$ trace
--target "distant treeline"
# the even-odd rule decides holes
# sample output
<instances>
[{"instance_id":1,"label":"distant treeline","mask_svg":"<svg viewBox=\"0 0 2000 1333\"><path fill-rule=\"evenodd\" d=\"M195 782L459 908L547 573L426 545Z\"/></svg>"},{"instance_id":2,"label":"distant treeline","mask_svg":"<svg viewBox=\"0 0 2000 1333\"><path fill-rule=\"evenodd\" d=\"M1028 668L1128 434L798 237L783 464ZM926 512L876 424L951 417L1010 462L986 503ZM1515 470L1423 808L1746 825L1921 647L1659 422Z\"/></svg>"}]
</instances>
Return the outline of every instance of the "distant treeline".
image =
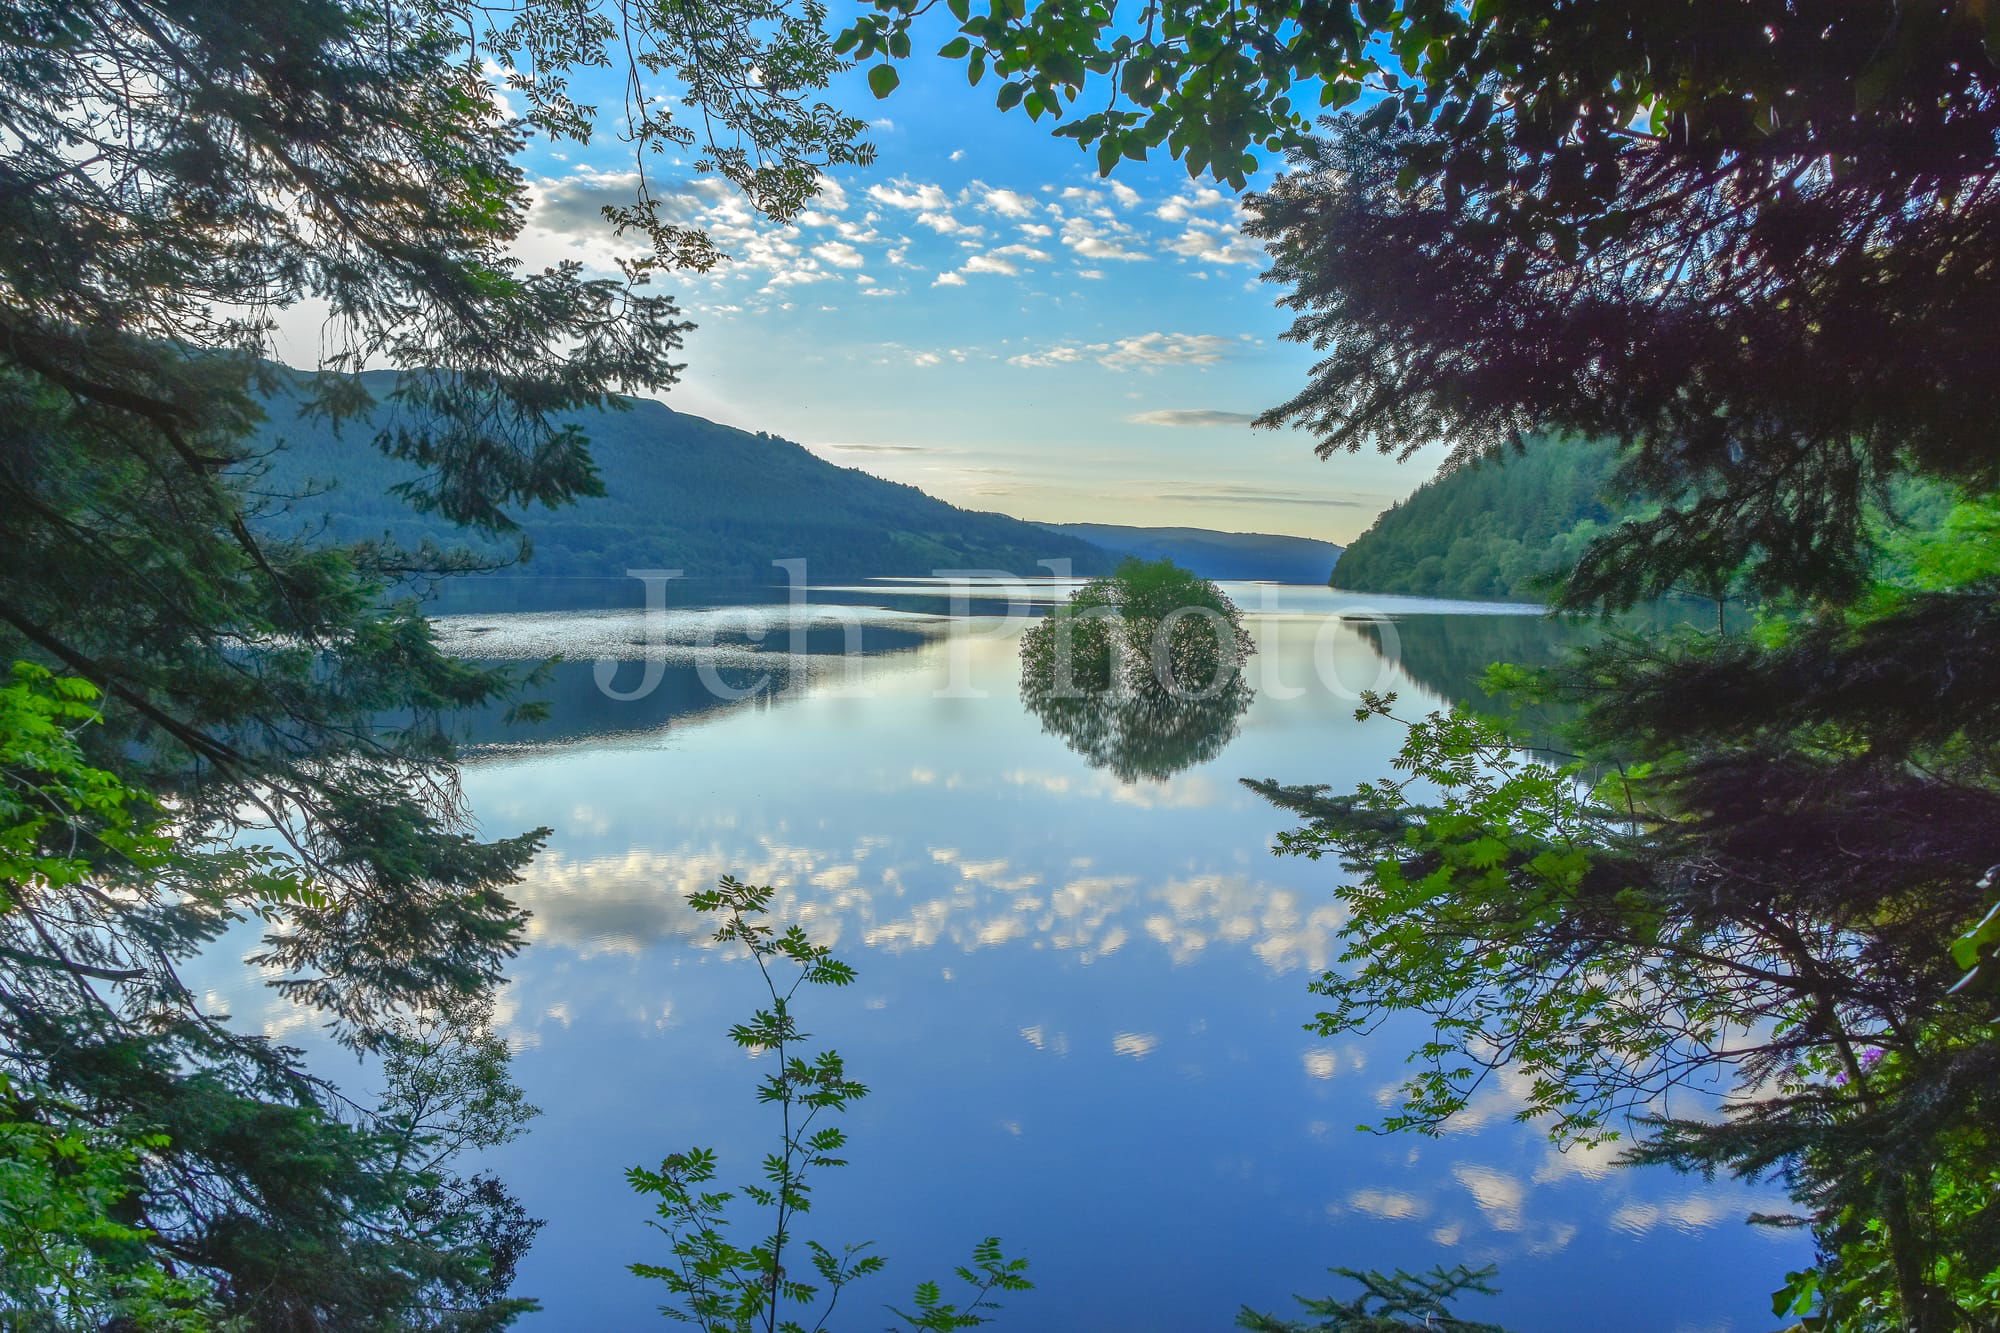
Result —
<instances>
[{"instance_id":1,"label":"distant treeline","mask_svg":"<svg viewBox=\"0 0 2000 1333\"><path fill-rule=\"evenodd\" d=\"M1316 539L1274 534L1233 532L1183 527L1144 527L1091 523L1040 524L1039 526L1147 561L1167 560L1208 580L1262 580L1309 584L1320 583L1342 554L1340 545Z\"/></svg>"}]
</instances>

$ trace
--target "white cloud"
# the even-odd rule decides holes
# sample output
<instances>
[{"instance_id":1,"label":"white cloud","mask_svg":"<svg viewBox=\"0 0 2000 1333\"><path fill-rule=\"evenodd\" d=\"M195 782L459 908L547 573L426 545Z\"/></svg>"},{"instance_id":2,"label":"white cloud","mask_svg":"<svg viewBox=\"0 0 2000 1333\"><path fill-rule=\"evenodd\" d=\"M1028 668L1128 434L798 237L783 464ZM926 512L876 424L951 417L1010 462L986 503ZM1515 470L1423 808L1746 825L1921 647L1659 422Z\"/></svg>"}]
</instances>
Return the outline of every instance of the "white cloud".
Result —
<instances>
[{"instance_id":1,"label":"white cloud","mask_svg":"<svg viewBox=\"0 0 2000 1333\"><path fill-rule=\"evenodd\" d=\"M1156 1034L1142 1033L1120 1032L1113 1037L1112 1045L1114 1053L1136 1059L1143 1059L1159 1045L1159 1038Z\"/></svg>"},{"instance_id":2,"label":"white cloud","mask_svg":"<svg viewBox=\"0 0 2000 1333\"><path fill-rule=\"evenodd\" d=\"M1165 221L1176 222L1184 221L1198 210L1229 207L1233 202L1230 197L1210 187L1197 187L1186 191L1162 203L1152 211L1155 216Z\"/></svg>"},{"instance_id":3,"label":"white cloud","mask_svg":"<svg viewBox=\"0 0 2000 1333\"><path fill-rule=\"evenodd\" d=\"M1156 493L1160 499L1172 502L1216 504L1285 505L1380 510L1390 497L1377 495L1341 494L1310 494L1292 489L1207 482L1199 484L1169 484L1159 487ZM1497 1111L1509 1108L1504 1095L1495 1102L1486 1102L1481 1096L1444 1124L1442 1133L1472 1132L1491 1120ZM1387 1106L1395 1099L1399 1085L1392 1084L1381 1090L1380 1103Z\"/></svg>"},{"instance_id":4,"label":"white cloud","mask_svg":"<svg viewBox=\"0 0 2000 1333\"><path fill-rule=\"evenodd\" d=\"M1534 1172L1533 1178L1536 1183L1545 1183L1573 1175L1593 1180L1602 1179L1614 1170L1627 1145L1616 1140L1587 1146L1572 1146L1566 1149L1547 1148L1543 1165Z\"/></svg>"},{"instance_id":5,"label":"white cloud","mask_svg":"<svg viewBox=\"0 0 2000 1333\"><path fill-rule=\"evenodd\" d=\"M1037 210L1035 202L1028 197L1010 189L985 187L975 184L975 190L980 191L981 206L988 211L1010 218L1017 219L1032 217Z\"/></svg>"},{"instance_id":6,"label":"white cloud","mask_svg":"<svg viewBox=\"0 0 2000 1333\"><path fill-rule=\"evenodd\" d=\"M822 177L812 207L801 214L797 225L774 225L756 213L735 187L721 177L697 175L683 180L664 180L653 183L659 214L667 222L704 228L730 261L699 281L722 283L741 276L761 281L756 294L772 297L796 286L832 280L841 269L858 267L863 259L852 247L859 242L881 239L868 227L846 222L834 215L849 206L848 196L838 182ZM616 240L602 209L629 205L638 198L638 177L633 173L582 171L567 177L535 181L530 188L534 201L524 235L538 251L553 243L590 266L608 268L633 239ZM837 228L842 239L808 248L800 240L801 228Z\"/></svg>"},{"instance_id":7,"label":"white cloud","mask_svg":"<svg viewBox=\"0 0 2000 1333\"><path fill-rule=\"evenodd\" d=\"M937 185L916 183L904 178L897 178L888 185L877 184L869 186L867 193L869 198L879 203L908 211L948 209L950 202L944 191Z\"/></svg>"},{"instance_id":8,"label":"white cloud","mask_svg":"<svg viewBox=\"0 0 2000 1333\"><path fill-rule=\"evenodd\" d=\"M1038 223L1023 223L1016 228L1023 234L1034 239L1044 239L1053 236L1054 232L1052 228L1046 225Z\"/></svg>"},{"instance_id":9,"label":"white cloud","mask_svg":"<svg viewBox=\"0 0 2000 1333\"><path fill-rule=\"evenodd\" d=\"M973 255L962 268L964 273L989 273L1010 276L1018 275L1020 271L1018 267L1004 258L998 258L991 254Z\"/></svg>"},{"instance_id":10,"label":"white cloud","mask_svg":"<svg viewBox=\"0 0 2000 1333\"><path fill-rule=\"evenodd\" d=\"M1347 1205L1355 1210L1383 1220L1408 1220L1423 1217L1428 1211L1428 1205L1421 1199L1402 1191L1371 1189L1354 1191L1348 1198Z\"/></svg>"},{"instance_id":11,"label":"white cloud","mask_svg":"<svg viewBox=\"0 0 2000 1333\"><path fill-rule=\"evenodd\" d=\"M1732 1206L1715 1195L1692 1194L1661 1204L1633 1201L1622 1206L1610 1217L1610 1226L1627 1234L1641 1235L1663 1225L1688 1235L1745 1215L1749 1210L1741 1205ZM1766 1212L1784 1212L1783 1205L1760 1209Z\"/></svg>"},{"instance_id":12,"label":"white cloud","mask_svg":"<svg viewBox=\"0 0 2000 1333\"><path fill-rule=\"evenodd\" d=\"M1254 421L1254 414L1210 409L1156 409L1132 414L1125 419L1135 424L1169 427L1222 427L1247 425Z\"/></svg>"},{"instance_id":13,"label":"white cloud","mask_svg":"<svg viewBox=\"0 0 2000 1333\"><path fill-rule=\"evenodd\" d=\"M1232 340L1216 335L1194 335L1178 333L1154 332L1135 337L1118 340L1107 354L1099 359L1110 369L1151 368L1180 365L1204 365L1218 363L1234 346Z\"/></svg>"},{"instance_id":14,"label":"white cloud","mask_svg":"<svg viewBox=\"0 0 2000 1333\"><path fill-rule=\"evenodd\" d=\"M816 262L808 259L799 262L795 267L783 268L773 272L762 290L767 292L788 286L799 285L831 280L834 275L820 268Z\"/></svg>"},{"instance_id":15,"label":"white cloud","mask_svg":"<svg viewBox=\"0 0 2000 1333\"><path fill-rule=\"evenodd\" d=\"M1528 1245L1529 1253L1539 1256L1552 1255L1565 1249L1578 1232L1578 1227L1571 1223L1553 1223L1541 1228L1542 1235Z\"/></svg>"},{"instance_id":16,"label":"white cloud","mask_svg":"<svg viewBox=\"0 0 2000 1333\"><path fill-rule=\"evenodd\" d=\"M1042 367L1093 359L1106 368L1119 371L1138 369L1151 370L1172 366L1215 364L1237 345L1233 340L1216 335L1153 332L1108 342L1080 344L1066 343L1009 358L1010 364L1027 367Z\"/></svg>"},{"instance_id":17,"label":"white cloud","mask_svg":"<svg viewBox=\"0 0 2000 1333\"><path fill-rule=\"evenodd\" d=\"M604 207L630 207L637 199L641 180L636 172L603 172L586 169L570 176L539 180L530 188L533 204L527 225L558 234L610 234L612 224L603 215ZM679 182L656 183L654 191L660 216L668 222L693 222L737 200L732 185L720 178L706 175ZM741 216L748 220L747 207Z\"/></svg>"},{"instance_id":18,"label":"white cloud","mask_svg":"<svg viewBox=\"0 0 2000 1333\"><path fill-rule=\"evenodd\" d=\"M1035 353L1024 353L1009 358L1009 364L1025 367L1042 367L1079 362L1086 357L1086 349L1075 345L1060 345Z\"/></svg>"},{"instance_id":19,"label":"white cloud","mask_svg":"<svg viewBox=\"0 0 2000 1333\"><path fill-rule=\"evenodd\" d=\"M832 177L821 175L818 179L814 200L814 207L827 212L844 212L850 204L844 187L838 180Z\"/></svg>"},{"instance_id":20,"label":"white cloud","mask_svg":"<svg viewBox=\"0 0 2000 1333\"><path fill-rule=\"evenodd\" d=\"M1061 240L1081 257L1094 260L1137 261L1149 258L1147 254L1125 243L1139 238L1134 228L1115 222L1095 222L1087 218L1071 217L1064 220Z\"/></svg>"},{"instance_id":21,"label":"white cloud","mask_svg":"<svg viewBox=\"0 0 2000 1333\"><path fill-rule=\"evenodd\" d=\"M812 253L826 262L840 268L860 268L866 261L862 253L851 245L841 242L828 242L814 247Z\"/></svg>"},{"instance_id":22,"label":"white cloud","mask_svg":"<svg viewBox=\"0 0 2000 1333\"><path fill-rule=\"evenodd\" d=\"M1467 1190L1495 1230L1516 1231L1523 1225L1522 1209L1528 1188L1517 1178L1489 1167L1467 1164L1453 1166L1452 1174Z\"/></svg>"},{"instance_id":23,"label":"white cloud","mask_svg":"<svg viewBox=\"0 0 2000 1333\"><path fill-rule=\"evenodd\" d=\"M1167 250L1182 257L1215 264L1239 264L1261 266L1268 262L1268 256L1262 247L1232 228L1215 231L1206 230L1197 225L1190 225L1182 234L1168 243Z\"/></svg>"},{"instance_id":24,"label":"white cloud","mask_svg":"<svg viewBox=\"0 0 2000 1333\"><path fill-rule=\"evenodd\" d=\"M919 213L915 221L942 235L984 236L984 228L977 225L961 223L947 210L928 210Z\"/></svg>"},{"instance_id":25,"label":"white cloud","mask_svg":"<svg viewBox=\"0 0 2000 1333\"><path fill-rule=\"evenodd\" d=\"M967 280L957 272L944 272L937 275L931 286L935 287L942 286L963 286Z\"/></svg>"},{"instance_id":26,"label":"white cloud","mask_svg":"<svg viewBox=\"0 0 2000 1333\"><path fill-rule=\"evenodd\" d=\"M1069 1048L1067 1034L1060 1032L1048 1032L1040 1024L1020 1029L1020 1035L1038 1050L1047 1050L1059 1055L1067 1055Z\"/></svg>"},{"instance_id":27,"label":"white cloud","mask_svg":"<svg viewBox=\"0 0 2000 1333\"><path fill-rule=\"evenodd\" d=\"M913 365L920 367L936 366L942 363L942 357L932 352L921 352L913 355L911 359Z\"/></svg>"},{"instance_id":28,"label":"white cloud","mask_svg":"<svg viewBox=\"0 0 2000 1333\"><path fill-rule=\"evenodd\" d=\"M1048 252L1023 244L1017 243L999 247L989 252L991 255L1017 258L1030 262L1049 262L1052 257Z\"/></svg>"}]
</instances>

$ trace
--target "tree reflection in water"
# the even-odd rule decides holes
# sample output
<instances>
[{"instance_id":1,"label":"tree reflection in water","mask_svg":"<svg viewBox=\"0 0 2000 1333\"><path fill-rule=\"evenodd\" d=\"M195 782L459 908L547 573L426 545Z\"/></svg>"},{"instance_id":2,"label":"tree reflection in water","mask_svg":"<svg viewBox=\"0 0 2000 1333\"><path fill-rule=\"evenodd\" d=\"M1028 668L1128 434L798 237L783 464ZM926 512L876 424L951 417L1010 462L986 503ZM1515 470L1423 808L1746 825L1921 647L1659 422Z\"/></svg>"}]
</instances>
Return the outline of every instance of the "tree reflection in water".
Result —
<instances>
[{"instance_id":1,"label":"tree reflection in water","mask_svg":"<svg viewBox=\"0 0 2000 1333\"><path fill-rule=\"evenodd\" d=\"M1135 681L1097 690L1056 691L1045 674L1023 668L1022 699L1047 733L1057 736L1093 767L1109 770L1120 781L1163 780L1188 767L1216 757L1236 734L1238 721L1252 699L1252 691L1236 671L1221 689L1206 697L1177 694L1155 681L1149 671L1134 671Z\"/></svg>"}]
</instances>

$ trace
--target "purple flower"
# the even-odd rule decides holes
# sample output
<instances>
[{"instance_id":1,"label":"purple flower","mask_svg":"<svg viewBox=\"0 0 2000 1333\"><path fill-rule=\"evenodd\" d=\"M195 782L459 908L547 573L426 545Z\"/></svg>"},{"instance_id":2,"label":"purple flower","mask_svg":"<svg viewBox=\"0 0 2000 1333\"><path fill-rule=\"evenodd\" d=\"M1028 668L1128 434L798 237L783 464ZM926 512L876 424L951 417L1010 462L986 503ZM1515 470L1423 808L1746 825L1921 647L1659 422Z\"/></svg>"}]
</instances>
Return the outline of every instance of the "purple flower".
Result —
<instances>
[{"instance_id":1,"label":"purple flower","mask_svg":"<svg viewBox=\"0 0 2000 1333\"><path fill-rule=\"evenodd\" d=\"M1856 1061L1858 1069L1864 1072L1874 1067L1887 1053L1880 1047L1868 1047L1861 1050ZM1831 1081L1835 1087L1846 1087L1850 1081L1849 1075L1844 1069L1833 1074Z\"/></svg>"}]
</instances>

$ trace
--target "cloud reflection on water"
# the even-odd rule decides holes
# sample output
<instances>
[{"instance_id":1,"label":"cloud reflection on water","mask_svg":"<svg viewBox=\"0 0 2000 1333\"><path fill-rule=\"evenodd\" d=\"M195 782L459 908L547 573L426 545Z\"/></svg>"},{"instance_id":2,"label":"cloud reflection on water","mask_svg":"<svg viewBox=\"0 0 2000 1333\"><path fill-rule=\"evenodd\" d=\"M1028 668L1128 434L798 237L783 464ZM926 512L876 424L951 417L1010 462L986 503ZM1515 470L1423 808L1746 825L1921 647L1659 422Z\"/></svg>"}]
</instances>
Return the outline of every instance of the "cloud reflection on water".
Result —
<instances>
[{"instance_id":1,"label":"cloud reflection on water","mask_svg":"<svg viewBox=\"0 0 2000 1333\"><path fill-rule=\"evenodd\" d=\"M1343 784L1384 771L1395 737L1354 723L1350 701L1263 689L1223 751L1164 781L1121 781L1042 734L1014 694L1011 644L975 642L957 668L943 640L869 661L868 688L843 699L822 679L772 702L678 717L652 737L497 754L467 774L478 810L495 827L571 814L517 890L532 936L503 1004L536 1100L552 1110L545 1143L614 1135L625 1158L707 1110L717 1079L742 1073L717 1024L734 1018L741 960L683 900L725 872L779 889L773 910L856 964L862 979L835 1035L874 1088L867 1136L934 1149L910 1174L1027 1210L1012 1221L1055 1289L1070 1255L1066 1219L1087 1217L1092 1266L1144 1265L1184 1241L1192 1209L1217 1240L1272 1270L1273 1308L1332 1263L1503 1262L1508 1290L1541 1292L1557 1310L1574 1290L1617 1290L1616 1260L1629 1259L1664 1277L1702 1271L1702 1292L1661 1303L1659 1331L1763 1295L1788 1253L1730 1244L1745 1211L1771 1202L1742 1189L1611 1168L1615 1147L1554 1154L1535 1125L1516 1124L1521 1090L1495 1079L1446 1140L1380 1139L1351 1132L1393 1097L1412 1032L1333 1041L1300 1030L1315 1007L1303 979L1336 962L1341 911L1328 889L1334 867L1272 859L1268 840L1286 821L1236 785L1243 775ZM1302 680L1319 631L1308 620L1264 625L1272 666ZM543 1244L552 1266L595 1251L591 1223L562 1214ZM613 1067L617 1115L570 1105L567 1078ZM1453 662L1425 660L1436 679L1477 669L1487 641L1454 621ZM1261 1300L1237 1269L1214 1280L1220 1327L1240 1300ZM900 1255L915 1246L886 1202L868 1227ZM1385 665L1372 641L1342 632L1356 680ZM938 698L954 670L965 670L986 697ZM1145 1309L1175 1329L1184 1295ZM1416 706L1432 696L1416 680L1395 678ZM885 1202L912 1183L871 1177ZM1026 1313L1023 1326L1077 1327ZM1197 1280L1180 1265L1166 1285Z\"/></svg>"},{"instance_id":2,"label":"cloud reflection on water","mask_svg":"<svg viewBox=\"0 0 2000 1333\"><path fill-rule=\"evenodd\" d=\"M685 897L726 873L774 887L773 920L804 925L817 942L834 946L853 941L890 953L947 947L965 953L1006 946L1056 949L1088 961L1142 940L1176 963L1187 963L1211 947L1242 949L1274 975L1327 968L1342 910L1331 902L1308 906L1299 892L1242 874L1206 873L1144 885L1135 876L1083 875L1068 878L1043 892L1041 875L1016 872L1008 860L961 861L953 848L926 849L930 865L833 861L811 848L767 842L735 853L696 844L669 851L639 849L578 861L550 852L530 867L513 895L531 914L528 937L537 947L564 949L582 958L641 954L669 941L705 947L712 925L686 905ZM957 880L941 891L911 886L919 874L934 881L939 864L956 872Z\"/></svg>"}]
</instances>

